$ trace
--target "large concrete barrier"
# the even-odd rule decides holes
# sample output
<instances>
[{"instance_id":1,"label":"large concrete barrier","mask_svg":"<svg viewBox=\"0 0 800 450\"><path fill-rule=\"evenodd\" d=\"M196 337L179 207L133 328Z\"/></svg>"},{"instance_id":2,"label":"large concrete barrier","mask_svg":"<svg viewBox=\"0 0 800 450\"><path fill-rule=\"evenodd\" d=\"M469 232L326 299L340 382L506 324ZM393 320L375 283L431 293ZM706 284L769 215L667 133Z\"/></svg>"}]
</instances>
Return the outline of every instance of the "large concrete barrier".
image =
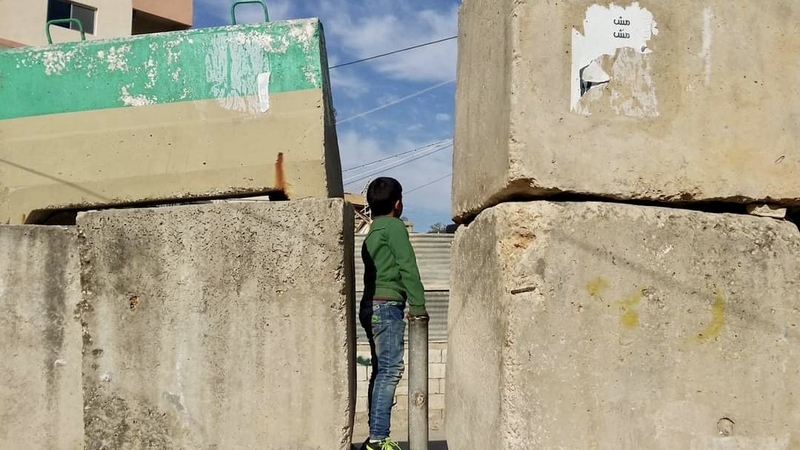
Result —
<instances>
[{"instance_id":1,"label":"large concrete barrier","mask_svg":"<svg viewBox=\"0 0 800 450\"><path fill-rule=\"evenodd\" d=\"M0 223L42 223L49 211L68 209L86 210L101 206L249 195L273 194L291 199L341 197L343 193L322 26L316 19L195 30L35 48L0 51Z\"/></svg>"},{"instance_id":2,"label":"large concrete barrier","mask_svg":"<svg viewBox=\"0 0 800 450\"><path fill-rule=\"evenodd\" d=\"M77 217L82 236L84 349L86 449L122 448L239 449L349 449L354 412L355 360L352 216L343 200L301 200L292 202L224 204L84 213Z\"/></svg>"},{"instance_id":3,"label":"large concrete barrier","mask_svg":"<svg viewBox=\"0 0 800 450\"><path fill-rule=\"evenodd\" d=\"M551 203L542 201L501 205L482 212L470 226L459 230L454 242L449 332L447 371L447 433L450 450L507 449L729 450L734 449L788 450L800 447L800 234L793 224L771 219L603 203Z\"/></svg>"},{"instance_id":4,"label":"large concrete barrier","mask_svg":"<svg viewBox=\"0 0 800 450\"><path fill-rule=\"evenodd\" d=\"M83 448L83 403L81 385L81 324L74 315L81 296L77 237L74 229L29 226L21 227L0 226L0 307L0 449L50 450L79 450Z\"/></svg>"},{"instance_id":5,"label":"large concrete barrier","mask_svg":"<svg viewBox=\"0 0 800 450\"><path fill-rule=\"evenodd\" d=\"M800 3L788 0L743 3L720 0L643 1L615 5L608 2L570 1L464 0L460 13L452 213L459 221L468 220L485 208L512 198L541 197L561 193L585 194L622 199L683 202L716 200L800 204L800 91L790 89L800 74L800 34L784 32L800 20Z\"/></svg>"}]
</instances>

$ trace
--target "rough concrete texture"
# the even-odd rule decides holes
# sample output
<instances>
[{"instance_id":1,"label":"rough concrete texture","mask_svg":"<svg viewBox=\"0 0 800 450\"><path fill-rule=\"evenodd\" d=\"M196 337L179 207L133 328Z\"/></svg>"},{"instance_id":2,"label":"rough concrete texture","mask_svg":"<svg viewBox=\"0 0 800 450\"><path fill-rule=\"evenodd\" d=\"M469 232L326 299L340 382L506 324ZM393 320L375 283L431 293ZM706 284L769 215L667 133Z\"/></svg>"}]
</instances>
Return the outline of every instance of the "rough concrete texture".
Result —
<instances>
[{"instance_id":1,"label":"rough concrete texture","mask_svg":"<svg viewBox=\"0 0 800 450\"><path fill-rule=\"evenodd\" d=\"M78 450L83 448L83 401L81 393L81 326L75 315L75 307L80 301L80 272L75 229L26 226L14 227L0 226L0 308L0 449Z\"/></svg>"},{"instance_id":2,"label":"rough concrete texture","mask_svg":"<svg viewBox=\"0 0 800 450\"><path fill-rule=\"evenodd\" d=\"M569 449L728 450L737 449L786 450L800 448L800 329L800 233L792 223L743 215L712 214L682 210L599 203L556 204L543 201L502 205L483 212L470 226L459 230L454 243L447 370L447 437L451 450L502 449Z\"/></svg>"},{"instance_id":3,"label":"rough concrete texture","mask_svg":"<svg viewBox=\"0 0 800 450\"><path fill-rule=\"evenodd\" d=\"M224 197L268 195L288 199L340 197L344 195L322 24L310 19L143 35L119 39L0 51L0 119L0 224L45 223L53 210L86 210L109 206L160 203Z\"/></svg>"},{"instance_id":4,"label":"rough concrete texture","mask_svg":"<svg viewBox=\"0 0 800 450\"><path fill-rule=\"evenodd\" d=\"M87 449L255 449L349 449L354 412L355 376L352 217L347 204L340 200L307 200L292 202L241 203L84 213L79 216L83 286L85 424Z\"/></svg>"},{"instance_id":5,"label":"rough concrete texture","mask_svg":"<svg viewBox=\"0 0 800 450\"><path fill-rule=\"evenodd\" d=\"M756 204L749 204L746 208L748 213L756 216L776 218L777 219L782 219L786 218L787 214L787 208L781 208L770 205Z\"/></svg>"},{"instance_id":6,"label":"rough concrete texture","mask_svg":"<svg viewBox=\"0 0 800 450\"><path fill-rule=\"evenodd\" d=\"M800 204L800 118L800 91L785 89L797 81L800 50L800 33L792 31L800 17L800 3L785 0L765 4L717 0L639 1L626 7L589 0L550 2L527 0L464 0L460 11L452 215L463 222L485 208L511 198L548 196L560 192L657 201L703 201L716 200ZM748 30L745 39L737 30Z\"/></svg>"}]
</instances>

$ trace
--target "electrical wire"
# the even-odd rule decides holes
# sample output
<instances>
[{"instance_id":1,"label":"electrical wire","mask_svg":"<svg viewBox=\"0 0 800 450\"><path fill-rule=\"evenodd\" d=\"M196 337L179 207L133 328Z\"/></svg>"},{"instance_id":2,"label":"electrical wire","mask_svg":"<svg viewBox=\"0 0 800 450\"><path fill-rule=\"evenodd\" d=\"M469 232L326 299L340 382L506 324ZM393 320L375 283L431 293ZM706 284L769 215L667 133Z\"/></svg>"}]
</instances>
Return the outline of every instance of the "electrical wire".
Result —
<instances>
[{"instance_id":1,"label":"electrical wire","mask_svg":"<svg viewBox=\"0 0 800 450\"><path fill-rule=\"evenodd\" d=\"M329 70L347 66L364 62L412 50L435 44L441 43L447 41L452 40L457 38L457 36L451 36L446 38L435 40L405 48L388 52L381 54L368 57L332 66L329 67Z\"/></svg>"},{"instance_id":2,"label":"electrical wire","mask_svg":"<svg viewBox=\"0 0 800 450\"><path fill-rule=\"evenodd\" d=\"M410 150L399 153L393 154L384 158L376 160L356 166L348 168L342 170L343 173L363 168L382 162L408 154L412 153L438 145L440 145L443 143L447 143L452 142L452 138L443 140L427 144L423 146Z\"/></svg>"},{"instance_id":3,"label":"electrical wire","mask_svg":"<svg viewBox=\"0 0 800 450\"><path fill-rule=\"evenodd\" d=\"M419 186L404 192L404 195L406 195L432 185L452 176L452 173L448 173L448 174L442 177L436 179L432 181Z\"/></svg>"},{"instance_id":4,"label":"electrical wire","mask_svg":"<svg viewBox=\"0 0 800 450\"><path fill-rule=\"evenodd\" d=\"M336 122L336 126L344 123L373 113L385 109L423 94L446 85L454 82L457 80L453 79L448 81L434 85L416 92L404 97L372 109Z\"/></svg>"},{"instance_id":5,"label":"electrical wire","mask_svg":"<svg viewBox=\"0 0 800 450\"><path fill-rule=\"evenodd\" d=\"M452 143L447 145L420 155L414 155L414 157L388 166L372 170L365 174L357 175L349 179L344 180L344 184L348 185L387 171L410 163L437 153L444 150L452 147Z\"/></svg>"}]
</instances>

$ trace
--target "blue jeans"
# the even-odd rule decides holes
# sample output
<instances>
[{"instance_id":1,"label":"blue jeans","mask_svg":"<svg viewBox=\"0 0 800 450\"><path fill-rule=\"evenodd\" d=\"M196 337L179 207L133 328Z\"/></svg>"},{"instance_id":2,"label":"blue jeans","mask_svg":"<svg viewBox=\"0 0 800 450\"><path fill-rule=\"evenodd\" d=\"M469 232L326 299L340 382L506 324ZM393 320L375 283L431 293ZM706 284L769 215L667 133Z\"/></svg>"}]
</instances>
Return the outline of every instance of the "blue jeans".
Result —
<instances>
[{"instance_id":1,"label":"blue jeans","mask_svg":"<svg viewBox=\"0 0 800 450\"><path fill-rule=\"evenodd\" d=\"M362 301L360 306L359 317L361 324L365 330L370 343L372 370L368 395L370 439L381 440L390 436L391 414L396 387L402 376L404 369L404 333L405 329L404 312L405 302L395 301Z\"/></svg>"}]
</instances>

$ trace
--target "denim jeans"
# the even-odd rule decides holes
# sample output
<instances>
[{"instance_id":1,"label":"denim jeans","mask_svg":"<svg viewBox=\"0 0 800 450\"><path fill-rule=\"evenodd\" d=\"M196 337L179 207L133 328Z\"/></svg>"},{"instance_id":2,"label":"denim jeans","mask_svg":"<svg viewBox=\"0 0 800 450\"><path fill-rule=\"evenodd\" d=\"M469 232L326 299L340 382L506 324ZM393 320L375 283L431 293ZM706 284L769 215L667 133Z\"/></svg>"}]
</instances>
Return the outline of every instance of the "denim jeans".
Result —
<instances>
[{"instance_id":1,"label":"denim jeans","mask_svg":"<svg viewBox=\"0 0 800 450\"><path fill-rule=\"evenodd\" d=\"M405 329L404 312L405 302L397 301L362 301L360 306L359 317L361 324L364 328L370 344L372 369L368 396L370 439L379 440L390 437L391 413L396 387L402 376L404 369L404 333Z\"/></svg>"}]
</instances>

